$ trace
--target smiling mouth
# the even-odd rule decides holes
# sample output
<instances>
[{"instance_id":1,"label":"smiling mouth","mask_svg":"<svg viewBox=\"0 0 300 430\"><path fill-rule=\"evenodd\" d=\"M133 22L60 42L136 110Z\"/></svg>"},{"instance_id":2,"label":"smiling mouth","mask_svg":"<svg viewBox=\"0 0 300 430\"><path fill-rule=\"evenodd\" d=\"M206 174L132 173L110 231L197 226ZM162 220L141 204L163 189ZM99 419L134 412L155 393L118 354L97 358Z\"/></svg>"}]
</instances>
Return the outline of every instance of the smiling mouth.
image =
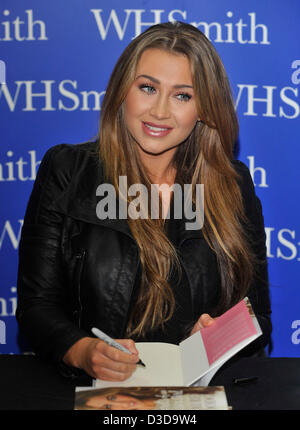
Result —
<instances>
[{"instance_id":1,"label":"smiling mouth","mask_svg":"<svg viewBox=\"0 0 300 430\"><path fill-rule=\"evenodd\" d=\"M144 125L151 130L155 132L159 132L168 131L172 129L169 127L161 127L155 126L151 123L143 122Z\"/></svg>"},{"instance_id":2,"label":"smiling mouth","mask_svg":"<svg viewBox=\"0 0 300 430\"><path fill-rule=\"evenodd\" d=\"M169 134L172 130L173 129L164 125L162 126L154 125L153 123L149 123L145 122L142 121L142 128L145 134L152 137L156 137L158 138L163 137Z\"/></svg>"}]
</instances>

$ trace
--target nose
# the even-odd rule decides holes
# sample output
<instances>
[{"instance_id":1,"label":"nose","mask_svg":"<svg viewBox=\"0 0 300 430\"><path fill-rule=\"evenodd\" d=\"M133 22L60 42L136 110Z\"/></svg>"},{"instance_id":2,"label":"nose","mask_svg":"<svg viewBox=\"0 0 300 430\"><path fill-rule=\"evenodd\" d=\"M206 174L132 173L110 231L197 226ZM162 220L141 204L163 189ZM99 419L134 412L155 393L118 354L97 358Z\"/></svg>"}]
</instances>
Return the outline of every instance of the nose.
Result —
<instances>
[{"instance_id":1,"label":"nose","mask_svg":"<svg viewBox=\"0 0 300 430\"><path fill-rule=\"evenodd\" d=\"M158 119L165 119L170 117L170 108L169 103L168 96L165 94L160 93L153 101L153 103L150 110L150 115Z\"/></svg>"}]
</instances>

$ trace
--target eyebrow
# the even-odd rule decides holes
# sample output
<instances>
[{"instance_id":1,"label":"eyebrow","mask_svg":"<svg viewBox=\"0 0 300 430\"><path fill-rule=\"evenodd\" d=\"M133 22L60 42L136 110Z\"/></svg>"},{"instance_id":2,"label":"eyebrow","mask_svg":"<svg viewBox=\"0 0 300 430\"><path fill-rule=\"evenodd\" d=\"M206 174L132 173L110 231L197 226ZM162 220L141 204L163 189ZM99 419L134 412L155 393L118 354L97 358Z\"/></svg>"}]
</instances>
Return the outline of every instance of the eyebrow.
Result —
<instances>
[{"instance_id":1,"label":"eyebrow","mask_svg":"<svg viewBox=\"0 0 300 430\"><path fill-rule=\"evenodd\" d=\"M149 75L143 74L141 75L139 75L135 78L137 79L141 77L143 77L148 79L152 81L157 84L160 84L160 81L157 79ZM193 86L192 85L182 84L178 84L173 86L173 88L177 89L182 88L193 88Z\"/></svg>"}]
</instances>

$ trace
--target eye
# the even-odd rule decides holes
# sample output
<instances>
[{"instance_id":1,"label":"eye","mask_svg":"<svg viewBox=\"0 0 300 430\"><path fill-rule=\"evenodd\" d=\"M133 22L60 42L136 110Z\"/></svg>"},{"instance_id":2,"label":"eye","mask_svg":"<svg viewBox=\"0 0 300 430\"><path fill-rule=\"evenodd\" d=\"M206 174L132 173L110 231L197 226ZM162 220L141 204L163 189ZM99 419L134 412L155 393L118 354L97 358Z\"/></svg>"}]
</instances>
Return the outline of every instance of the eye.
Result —
<instances>
[{"instance_id":1,"label":"eye","mask_svg":"<svg viewBox=\"0 0 300 430\"><path fill-rule=\"evenodd\" d=\"M139 89L149 95L154 93L155 92L155 88L152 85L148 84L141 84L140 86L139 84Z\"/></svg>"},{"instance_id":2,"label":"eye","mask_svg":"<svg viewBox=\"0 0 300 430\"><path fill-rule=\"evenodd\" d=\"M178 100L186 102L187 102L193 97L190 94L186 93L178 93L180 94L176 94L176 96L178 99Z\"/></svg>"}]
</instances>

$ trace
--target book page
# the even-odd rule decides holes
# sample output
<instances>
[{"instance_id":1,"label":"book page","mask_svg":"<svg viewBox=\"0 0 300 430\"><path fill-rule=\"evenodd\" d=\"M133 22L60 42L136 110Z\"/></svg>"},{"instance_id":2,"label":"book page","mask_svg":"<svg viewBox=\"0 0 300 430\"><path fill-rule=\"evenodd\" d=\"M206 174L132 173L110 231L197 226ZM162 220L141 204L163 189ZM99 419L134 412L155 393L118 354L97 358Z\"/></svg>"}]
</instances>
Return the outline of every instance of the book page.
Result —
<instances>
[{"instance_id":1,"label":"book page","mask_svg":"<svg viewBox=\"0 0 300 430\"><path fill-rule=\"evenodd\" d=\"M195 381L209 369L209 365L205 349L200 330L180 343L181 358L182 364L184 384L185 386L191 385Z\"/></svg>"},{"instance_id":2,"label":"book page","mask_svg":"<svg viewBox=\"0 0 300 430\"><path fill-rule=\"evenodd\" d=\"M210 366L235 346L251 336L257 335L257 331L244 301L241 301L218 318L215 319L215 323L208 327L201 329L201 334L206 351L208 361Z\"/></svg>"},{"instance_id":3,"label":"book page","mask_svg":"<svg viewBox=\"0 0 300 430\"><path fill-rule=\"evenodd\" d=\"M223 361L220 361L220 363L212 365L214 366L210 368L209 368L208 372L205 373L204 376L203 376L194 383L193 382L192 386L199 387L207 387L211 380L217 372L223 365L226 360Z\"/></svg>"},{"instance_id":4,"label":"book page","mask_svg":"<svg viewBox=\"0 0 300 430\"><path fill-rule=\"evenodd\" d=\"M206 373L194 386L207 386L220 367L221 368L224 363L249 344L257 338L262 334L262 332L249 300L246 296L246 298L236 306L240 305L242 302L245 305L241 307L245 313L245 316L248 320L249 325L251 326L250 320L251 320L254 328L255 334L251 335L234 345L210 366L209 372ZM245 309L247 310L248 316L247 315Z\"/></svg>"},{"instance_id":5,"label":"book page","mask_svg":"<svg viewBox=\"0 0 300 430\"><path fill-rule=\"evenodd\" d=\"M225 362L250 343L262 334L261 330L248 298L246 298L216 319L214 324L201 330L190 337L180 344L182 357L184 380L186 385L201 386L207 386L214 375Z\"/></svg>"},{"instance_id":6,"label":"book page","mask_svg":"<svg viewBox=\"0 0 300 430\"><path fill-rule=\"evenodd\" d=\"M164 343L137 343L135 345L139 352L139 356L145 365L145 367L138 365L135 371L130 378L123 382L116 382L104 381L97 379L94 383L94 387L104 388L105 387L109 387L158 386L180 386L184 385L183 381L180 351L179 347L176 345Z\"/></svg>"}]
</instances>

